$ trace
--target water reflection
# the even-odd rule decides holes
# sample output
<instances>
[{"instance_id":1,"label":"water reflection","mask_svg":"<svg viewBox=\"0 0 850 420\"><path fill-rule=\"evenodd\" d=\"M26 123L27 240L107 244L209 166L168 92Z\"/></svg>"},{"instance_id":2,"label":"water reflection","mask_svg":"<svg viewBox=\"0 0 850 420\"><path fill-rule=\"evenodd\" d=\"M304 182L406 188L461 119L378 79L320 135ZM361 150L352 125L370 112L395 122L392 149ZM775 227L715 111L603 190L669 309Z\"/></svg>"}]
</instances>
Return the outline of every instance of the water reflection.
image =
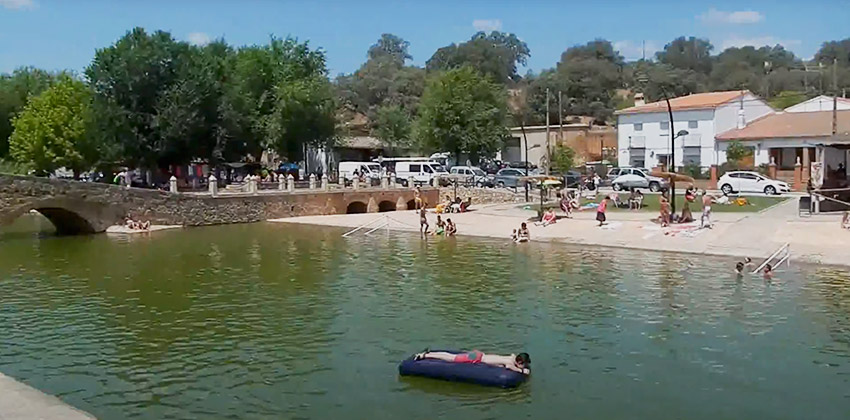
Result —
<instances>
[{"instance_id":1,"label":"water reflection","mask_svg":"<svg viewBox=\"0 0 850 420\"><path fill-rule=\"evenodd\" d=\"M103 418L506 418L807 418L815 411L823 418L842 418L850 409L847 384L850 349L849 273L842 269L794 266L780 274L781 281L768 286L758 277L733 278L731 259L544 244L523 244L458 237L420 240L416 234L378 233L345 239L339 230L260 223L162 232L137 236L56 237L0 232L0 368ZM532 379L518 390L506 391L397 376L396 362L427 346L530 352L535 363Z\"/></svg>"}]
</instances>

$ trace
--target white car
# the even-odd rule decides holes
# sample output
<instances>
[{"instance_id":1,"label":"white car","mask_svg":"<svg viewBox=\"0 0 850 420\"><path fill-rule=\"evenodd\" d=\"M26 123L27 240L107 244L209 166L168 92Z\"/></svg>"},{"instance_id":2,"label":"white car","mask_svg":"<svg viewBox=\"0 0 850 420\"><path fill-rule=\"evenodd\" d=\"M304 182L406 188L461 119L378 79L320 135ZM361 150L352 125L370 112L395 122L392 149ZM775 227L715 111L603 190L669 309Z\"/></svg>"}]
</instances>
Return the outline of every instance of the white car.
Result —
<instances>
[{"instance_id":1,"label":"white car","mask_svg":"<svg viewBox=\"0 0 850 420\"><path fill-rule=\"evenodd\" d=\"M756 192L771 195L790 192L790 187L787 183L769 178L756 172L748 171L731 171L725 173L718 181L718 185L725 194L729 194L733 192Z\"/></svg>"},{"instance_id":2,"label":"white car","mask_svg":"<svg viewBox=\"0 0 850 420\"><path fill-rule=\"evenodd\" d=\"M666 179L650 175L649 172L641 168L620 168L620 175L613 179L611 186L616 191L629 190L632 188L648 188L650 191L655 192L666 190L669 186L668 182ZM609 171L609 177L613 172Z\"/></svg>"},{"instance_id":3,"label":"white car","mask_svg":"<svg viewBox=\"0 0 850 420\"><path fill-rule=\"evenodd\" d=\"M467 183L473 184L478 187L490 187L494 186L493 179L486 174L483 170L478 167L472 166L455 166L450 169L450 174L459 176L464 178Z\"/></svg>"}]
</instances>

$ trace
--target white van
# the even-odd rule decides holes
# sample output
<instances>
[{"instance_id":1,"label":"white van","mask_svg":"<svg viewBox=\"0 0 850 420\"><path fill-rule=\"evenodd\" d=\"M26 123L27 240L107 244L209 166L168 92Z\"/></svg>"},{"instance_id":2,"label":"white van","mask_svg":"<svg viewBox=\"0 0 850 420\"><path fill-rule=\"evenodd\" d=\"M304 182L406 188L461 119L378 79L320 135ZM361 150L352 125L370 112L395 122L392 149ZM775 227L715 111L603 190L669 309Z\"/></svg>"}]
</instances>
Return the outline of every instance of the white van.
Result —
<instances>
[{"instance_id":1,"label":"white van","mask_svg":"<svg viewBox=\"0 0 850 420\"><path fill-rule=\"evenodd\" d=\"M353 180L355 170L358 174L362 174L367 178L376 179L380 179L381 175L381 167L379 164L371 162L361 162L345 161L339 163L338 169L340 178L341 176L346 180Z\"/></svg>"},{"instance_id":2,"label":"white van","mask_svg":"<svg viewBox=\"0 0 850 420\"><path fill-rule=\"evenodd\" d=\"M395 166L396 174L397 179L405 185L410 177L413 177L415 184L431 184L433 177L444 177L449 175L443 166L439 162L429 161L412 161L410 162L397 162Z\"/></svg>"}]
</instances>

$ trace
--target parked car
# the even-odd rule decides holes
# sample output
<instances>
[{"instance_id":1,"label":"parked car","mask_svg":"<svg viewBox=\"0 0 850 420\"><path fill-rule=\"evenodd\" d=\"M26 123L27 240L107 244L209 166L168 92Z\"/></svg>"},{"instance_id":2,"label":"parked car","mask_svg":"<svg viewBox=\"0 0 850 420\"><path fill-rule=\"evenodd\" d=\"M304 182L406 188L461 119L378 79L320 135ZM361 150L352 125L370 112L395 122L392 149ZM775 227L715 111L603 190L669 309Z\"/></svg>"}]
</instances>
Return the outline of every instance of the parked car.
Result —
<instances>
[{"instance_id":1,"label":"parked car","mask_svg":"<svg viewBox=\"0 0 850 420\"><path fill-rule=\"evenodd\" d=\"M479 187L491 187L495 186L494 178L486 174L481 168L473 166L455 166L450 169L450 174L465 177L465 183Z\"/></svg>"},{"instance_id":2,"label":"parked car","mask_svg":"<svg viewBox=\"0 0 850 420\"><path fill-rule=\"evenodd\" d=\"M617 177L628 174L632 174L634 170L639 170L646 174L651 174L650 170L646 168L628 167L622 167L618 168L610 168L605 176L602 177L602 186L610 186Z\"/></svg>"},{"instance_id":3,"label":"parked car","mask_svg":"<svg viewBox=\"0 0 850 420\"><path fill-rule=\"evenodd\" d=\"M359 174L363 174L365 178L377 179L379 180L381 176L382 170L381 166L379 164L371 162L364 162L344 161L339 163L338 170L340 178L341 177L348 181L353 180L354 176L353 175L355 171Z\"/></svg>"},{"instance_id":4,"label":"parked car","mask_svg":"<svg viewBox=\"0 0 850 420\"><path fill-rule=\"evenodd\" d=\"M620 171L627 170L615 178L611 183L612 187L615 191L628 190L632 188L647 188L653 192L663 191L670 187L666 179L650 175L648 170L644 168L620 168Z\"/></svg>"},{"instance_id":5,"label":"parked car","mask_svg":"<svg viewBox=\"0 0 850 420\"><path fill-rule=\"evenodd\" d=\"M494 160L481 160L479 167L483 170L488 174L494 175L501 169L502 169L508 166L502 161L493 159Z\"/></svg>"},{"instance_id":6,"label":"parked car","mask_svg":"<svg viewBox=\"0 0 850 420\"><path fill-rule=\"evenodd\" d=\"M582 177L581 173L574 171L570 170L565 173L561 173L556 171L549 173L553 176L562 178L563 187L570 188L577 188L581 181ZM531 175L538 175L540 174L538 170L530 172Z\"/></svg>"},{"instance_id":7,"label":"parked car","mask_svg":"<svg viewBox=\"0 0 850 420\"><path fill-rule=\"evenodd\" d=\"M432 161L404 161L402 162L397 162L395 167L396 171L396 177L403 185L407 185L407 181L411 176L414 180L415 184L431 184L433 177L443 177L449 174L440 163ZM440 183L447 186L447 180Z\"/></svg>"},{"instance_id":8,"label":"parked car","mask_svg":"<svg viewBox=\"0 0 850 420\"><path fill-rule=\"evenodd\" d=\"M525 176L525 170L514 168L505 168L500 170L499 170L495 176L494 180L497 187L510 187L517 188L523 186L524 184L521 178Z\"/></svg>"},{"instance_id":9,"label":"parked car","mask_svg":"<svg viewBox=\"0 0 850 420\"><path fill-rule=\"evenodd\" d=\"M721 176L717 183L725 194L729 194L733 192L757 192L772 195L790 192L790 187L787 183L769 178L756 172L748 171L730 171Z\"/></svg>"}]
</instances>

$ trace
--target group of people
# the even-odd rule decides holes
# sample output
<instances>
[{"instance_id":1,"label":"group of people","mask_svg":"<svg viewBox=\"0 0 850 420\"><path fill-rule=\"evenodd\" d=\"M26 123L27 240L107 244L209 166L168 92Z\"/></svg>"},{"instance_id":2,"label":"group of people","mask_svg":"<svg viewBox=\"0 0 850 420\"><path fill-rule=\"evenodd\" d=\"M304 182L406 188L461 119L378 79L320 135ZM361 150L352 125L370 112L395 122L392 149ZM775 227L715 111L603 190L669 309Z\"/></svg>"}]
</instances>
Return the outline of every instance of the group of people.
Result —
<instances>
[{"instance_id":1,"label":"group of people","mask_svg":"<svg viewBox=\"0 0 850 420\"><path fill-rule=\"evenodd\" d=\"M659 206L660 210L659 221L662 227L666 227L673 223L690 223L695 221L690 208L690 204L697 201L698 195L701 196L702 212L700 223L700 228L712 228L711 217L711 205L716 202L714 197L705 190L700 192L691 185L686 189L684 198L685 198L681 215L676 215L672 214L670 200L667 195L667 192L663 192L659 197Z\"/></svg>"},{"instance_id":2,"label":"group of people","mask_svg":"<svg viewBox=\"0 0 850 420\"><path fill-rule=\"evenodd\" d=\"M746 270L752 270L755 265L750 257L746 257L744 261L736 263L735 272L739 279L741 278ZM771 264L765 264L765 265L762 271L763 278L766 280L772 280L774 271Z\"/></svg>"},{"instance_id":3,"label":"group of people","mask_svg":"<svg viewBox=\"0 0 850 420\"><path fill-rule=\"evenodd\" d=\"M427 210L423 207L419 209L420 221L420 233L423 238L427 235L436 235L455 236L457 232L457 225L448 217L444 222L440 214L437 215L436 224L435 228L433 232L430 231L430 226L427 219Z\"/></svg>"},{"instance_id":4,"label":"group of people","mask_svg":"<svg viewBox=\"0 0 850 420\"><path fill-rule=\"evenodd\" d=\"M125 220L124 226L128 229L135 230L149 230L151 225L150 221L141 222L133 220L129 216Z\"/></svg>"},{"instance_id":5,"label":"group of people","mask_svg":"<svg viewBox=\"0 0 850 420\"><path fill-rule=\"evenodd\" d=\"M467 211L467 210L471 204L472 198L468 197L465 201L458 197L453 200L450 196L447 195L444 201L437 204L435 211L438 213L461 213Z\"/></svg>"}]
</instances>

